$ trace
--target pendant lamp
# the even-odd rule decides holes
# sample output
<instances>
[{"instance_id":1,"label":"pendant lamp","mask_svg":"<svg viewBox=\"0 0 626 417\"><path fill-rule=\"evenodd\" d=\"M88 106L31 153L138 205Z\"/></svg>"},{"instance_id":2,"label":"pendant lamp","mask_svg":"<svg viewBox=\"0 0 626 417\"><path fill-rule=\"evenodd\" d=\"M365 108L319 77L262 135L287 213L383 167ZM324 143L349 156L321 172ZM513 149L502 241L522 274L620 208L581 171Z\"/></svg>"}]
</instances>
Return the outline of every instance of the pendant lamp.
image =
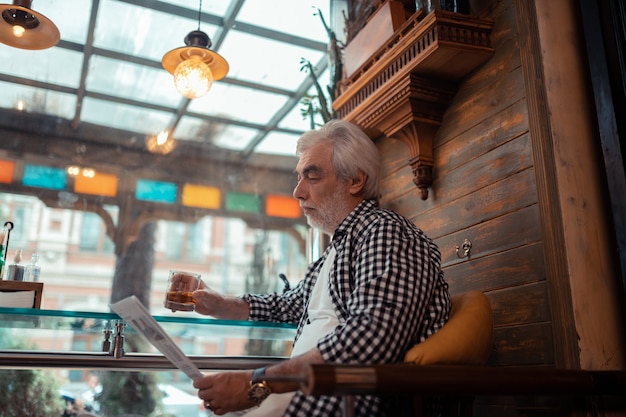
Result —
<instances>
[{"instance_id":1,"label":"pendant lamp","mask_svg":"<svg viewBox=\"0 0 626 417\"><path fill-rule=\"evenodd\" d=\"M185 98L192 99L201 97L209 91L214 81L224 78L228 72L229 66L226 60L215 52L210 50L211 42L209 36L200 30L201 0L198 16L198 30L191 31L184 39L186 46L174 49L166 53L162 59L162 67L173 75L176 88Z\"/></svg>"},{"instance_id":2,"label":"pendant lamp","mask_svg":"<svg viewBox=\"0 0 626 417\"><path fill-rule=\"evenodd\" d=\"M0 42L4 43L10 46L23 49L33 50L37 50L49 48L57 44L60 38L60 32L54 23L42 14L38 13L31 9L32 0L14 0L13 4L0 4Z\"/></svg>"}]
</instances>

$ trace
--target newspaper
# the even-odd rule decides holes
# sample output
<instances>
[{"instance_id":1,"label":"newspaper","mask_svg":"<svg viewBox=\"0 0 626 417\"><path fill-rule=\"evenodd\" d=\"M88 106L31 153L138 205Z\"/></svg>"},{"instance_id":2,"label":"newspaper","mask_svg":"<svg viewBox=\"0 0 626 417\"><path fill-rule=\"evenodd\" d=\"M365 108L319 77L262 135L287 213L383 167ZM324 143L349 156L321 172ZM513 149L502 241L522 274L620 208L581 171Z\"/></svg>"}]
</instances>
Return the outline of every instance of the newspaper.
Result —
<instances>
[{"instance_id":1,"label":"newspaper","mask_svg":"<svg viewBox=\"0 0 626 417\"><path fill-rule=\"evenodd\" d=\"M111 309L114 311L137 331L145 337L175 366L193 380L203 377L203 375L196 366L180 349L152 316L139 300L136 296L131 296L110 305Z\"/></svg>"}]
</instances>

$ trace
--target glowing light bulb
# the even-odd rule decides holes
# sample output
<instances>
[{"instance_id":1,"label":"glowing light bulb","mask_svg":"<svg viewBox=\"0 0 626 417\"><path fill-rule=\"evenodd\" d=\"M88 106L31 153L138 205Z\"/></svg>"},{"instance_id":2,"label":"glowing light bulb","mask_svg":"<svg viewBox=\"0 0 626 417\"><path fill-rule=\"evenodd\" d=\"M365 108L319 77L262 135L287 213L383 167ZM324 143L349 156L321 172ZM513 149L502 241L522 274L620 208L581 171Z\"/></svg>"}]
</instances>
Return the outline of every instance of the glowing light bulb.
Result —
<instances>
[{"instance_id":1,"label":"glowing light bulb","mask_svg":"<svg viewBox=\"0 0 626 417\"><path fill-rule=\"evenodd\" d=\"M156 143L158 146L162 146L168 141L169 135L168 131L162 131L157 135L156 142Z\"/></svg>"},{"instance_id":2,"label":"glowing light bulb","mask_svg":"<svg viewBox=\"0 0 626 417\"><path fill-rule=\"evenodd\" d=\"M197 98L206 94L210 89L214 80L213 75L209 67L204 63L200 57L196 56L192 56L179 64L174 72L174 83L179 92L185 97L191 99Z\"/></svg>"},{"instance_id":3,"label":"glowing light bulb","mask_svg":"<svg viewBox=\"0 0 626 417\"><path fill-rule=\"evenodd\" d=\"M176 147L176 142L174 138L170 137L170 132L165 130L160 132L156 135L151 135L146 137L146 145L149 151L155 153L163 154L164 155L169 153Z\"/></svg>"},{"instance_id":4,"label":"glowing light bulb","mask_svg":"<svg viewBox=\"0 0 626 417\"><path fill-rule=\"evenodd\" d=\"M82 173L83 176L87 178L94 178L95 176L95 170L90 168L83 168Z\"/></svg>"},{"instance_id":5,"label":"glowing light bulb","mask_svg":"<svg viewBox=\"0 0 626 417\"><path fill-rule=\"evenodd\" d=\"M20 38L22 37L26 30L23 26L18 25L14 25L12 28L14 36Z\"/></svg>"}]
</instances>

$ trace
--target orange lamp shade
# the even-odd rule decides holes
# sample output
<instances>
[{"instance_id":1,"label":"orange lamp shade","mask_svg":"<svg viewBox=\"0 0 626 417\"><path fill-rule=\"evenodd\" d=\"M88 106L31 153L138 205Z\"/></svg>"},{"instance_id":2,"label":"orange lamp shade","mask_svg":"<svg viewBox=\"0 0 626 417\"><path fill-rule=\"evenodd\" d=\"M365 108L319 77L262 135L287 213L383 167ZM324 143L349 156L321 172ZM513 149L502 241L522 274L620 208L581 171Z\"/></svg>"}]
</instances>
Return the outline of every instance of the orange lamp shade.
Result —
<instances>
[{"instance_id":1,"label":"orange lamp shade","mask_svg":"<svg viewBox=\"0 0 626 417\"><path fill-rule=\"evenodd\" d=\"M15 169L15 162L7 160L0 160L0 183L4 183L8 184L12 183Z\"/></svg>"},{"instance_id":2,"label":"orange lamp shade","mask_svg":"<svg viewBox=\"0 0 626 417\"><path fill-rule=\"evenodd\" d=\"M290 196L274 195L268 195L266 198L266 203L265 207L267 215L277 217L296 219L302 216L301 208L299 206L298 200Z\"/></svg>"},{"instance_id":3,"label":"orange lamp shade","mask_svg":"<svg viewBox=\"0 0 626 417\"><path fill-rule=\"evenodd\" d=\"M116 176L102 173L95 173L94 177L88 177L81 175L76 176L74 182L74 191L78 193L111 197L116 197L118 185L118 180Z\"/></svg>"},{"instance_id":4,"label":"orange lamp shade","mask_svg":"<svg viewBox=\"0 0 626 417\"><path fill-rule=\"evenodd\" d=\"M186 206L211 209L218 209L220 206L221 191L215 187L188 184L184 184L182 192L182 204Z\"/></svg>"}]
</instances>

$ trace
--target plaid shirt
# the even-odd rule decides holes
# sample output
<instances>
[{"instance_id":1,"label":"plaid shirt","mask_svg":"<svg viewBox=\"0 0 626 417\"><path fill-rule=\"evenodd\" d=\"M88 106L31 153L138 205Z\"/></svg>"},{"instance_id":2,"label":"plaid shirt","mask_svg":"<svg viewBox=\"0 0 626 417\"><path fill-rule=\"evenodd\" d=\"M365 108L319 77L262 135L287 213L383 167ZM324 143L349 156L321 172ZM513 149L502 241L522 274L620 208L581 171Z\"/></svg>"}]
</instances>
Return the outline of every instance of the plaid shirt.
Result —
<instances>
[{"instance_id":1,"label":"plaid shirt","mask_svg":"<svg viewBox=\"0 0 626 417\"><path fill-rule=\"evenodd\" d=\"M435 333L448 319L450 299L440 266L440 251L426 235L407 219L391 211L377 207L374 200L364 200L342 222L336 230L331 243L337 253L329 278L329 290L340 324L333 332L319 339L317 346L327 363L364 365L402 362L405 353L410 347ZM299 322L296 341L308 319L307 307L316 279L329 251L330 245L321 258L309 266L305 278L294 288L282 294L244 295L250 306L250 319L260 321ZM298 390L284 415L289 417L338 416L342 413L341 397L307 396ZM358 416L366 417L391 415L391 405L376 396L358 396L354 407Z\"/></svg>"}]
</instances>

